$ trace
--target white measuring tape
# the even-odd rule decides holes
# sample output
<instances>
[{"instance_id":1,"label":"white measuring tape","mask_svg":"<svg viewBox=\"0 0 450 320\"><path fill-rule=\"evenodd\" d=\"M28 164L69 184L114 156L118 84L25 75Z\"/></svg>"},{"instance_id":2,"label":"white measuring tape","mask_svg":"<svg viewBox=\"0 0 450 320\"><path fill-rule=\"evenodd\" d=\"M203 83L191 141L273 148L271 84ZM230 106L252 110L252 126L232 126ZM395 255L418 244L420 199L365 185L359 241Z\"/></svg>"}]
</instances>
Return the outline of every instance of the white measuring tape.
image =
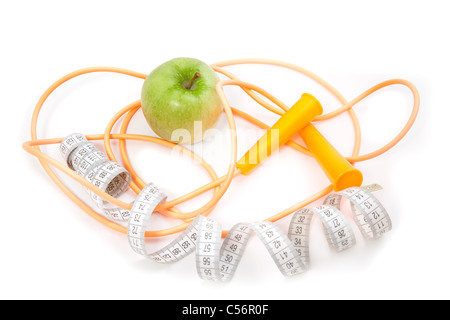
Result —
<instances>
[{"instance_id":1,"label":"white measuring tape","mask_svg":"<svg viewBox=\"0 0 450 320\"><path fill-rule=\"evenodd\" d=\"M366 238L373 239L379 238L383 234L391 230L392 226L391 220L385 209L382 205L371 193L371 191L375 191L381 188L379 185L373 185L363 188L356 188L356 187L347 189L338 193L331 194L324 199L324 204L333 206L339 209L342 197L347 198L350 202L351 208L358 226L362 233Z\"/></svg>"},{"instance_id":2,"label":"white measuring tape","mask_svg":"<svg viewBox=\"0 0 450 320\"><path fill-rule=\"evenodd\" d=\"M339 209L343 197L349 200L355 220L361 232L365 237L373 239L378 238L392 228L391 221L385 209L377 199L373 196L372 192L382 188L377 184L366 187L353 187L327 196L321 206L304 208L293 213L287 234L273 223L266 221L238 223L231 228L222 243L222 229L219 223L204 216L200 215L193 220L187 229L166 246L154 252L149 252L146 247L145 235L151 215L159 203L165 201L166 197L153 183L149 183L139 194L133 203L131 211L116 207L108 203L89 190L91 197L103 212L107 218L118 221L128 221L127 232L129 244L134 251L159 263L175 263L195 251L197 272L200 278L207 280L227 281L231 280L242 257L250 236L255 233L262 242L283 275L290 276L305 272L309 267L309 240L311 219L314 215L318 216L322 224L329 245L338 252L351 248L355 243L355 235L347 219ZM114 197L121 195L128 187L131 177L126 170L106 157L80 134L73 134L63 140L59 148L69 167L98 187Z\"/></svg>"},{"instance_id":3,"label":"white measuring tape","mask_svg":"<svg viewBox=\"0 0 450 320\"><path fill-rule=\"evenodd\" d=\"M80 133L74 133L63 139L60 145L60 151L68 166L84 178L113 197L118 197L126 191L130 183L131 179L131 174L115 162L109 160L107 156L99 150ZM127 221L130 216L130 211L112 205L88 189L85 189L106 218L116 221L121 222Z\"/></svg>"}]
</instances>

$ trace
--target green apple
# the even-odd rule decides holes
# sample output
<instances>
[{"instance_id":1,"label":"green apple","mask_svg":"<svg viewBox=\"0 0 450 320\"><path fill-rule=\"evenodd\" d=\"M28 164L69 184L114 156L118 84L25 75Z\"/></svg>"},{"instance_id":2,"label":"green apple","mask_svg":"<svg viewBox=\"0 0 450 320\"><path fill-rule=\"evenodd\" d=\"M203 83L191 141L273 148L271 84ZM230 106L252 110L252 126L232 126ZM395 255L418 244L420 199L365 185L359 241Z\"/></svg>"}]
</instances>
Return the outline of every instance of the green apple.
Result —
<instances>
[{"instance_id":1,"label":"green apple","mask_svg":"<svg viewBox=\"0 0 450 320\"><path fill-rule=\"evenodd\" d=\"M154 132L162 138L177 143L194 143L202 140L204 133L215 125L222 111L221 101L216 91L216 85L219 79L214 70L206 63L193 58L179 57L168 61L155 68L147 77L143 85L141 93L141 104L144 115L148 123Z\"/></svg>"}]
</instances>

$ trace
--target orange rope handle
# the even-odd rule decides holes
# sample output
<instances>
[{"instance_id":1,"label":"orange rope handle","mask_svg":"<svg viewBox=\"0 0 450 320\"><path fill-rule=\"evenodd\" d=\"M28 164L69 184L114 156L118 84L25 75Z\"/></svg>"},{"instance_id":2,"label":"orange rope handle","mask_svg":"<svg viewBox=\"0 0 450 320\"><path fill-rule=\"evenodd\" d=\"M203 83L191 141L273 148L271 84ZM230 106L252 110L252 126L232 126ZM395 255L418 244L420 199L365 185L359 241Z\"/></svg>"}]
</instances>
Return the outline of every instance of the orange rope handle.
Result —
<instances>
[{"instance_id":1,"label":"orange rope handle","mask_svg":"<svg viewBox=\"0 0 450 320\"><path fill-rule=\"evenodd\" d=\"M135 135L126 133L130 121L140 107L140 101L135 101L121 110L111 119L106 128L104 134L86 136L88 140L103 140L108 157L113 161L117 161L111 149L111 139L119 139L119 150L124 167L129 171L132 177L130 187L135 193L139 193L146 184L138 175L132 166L127 155L125 141L132 140L151 142L177 149L184 154L188 155L201 164L211 177L211 182L191 192L176 199L170 200L158 205L155 211L170 217L182 220L182 224L163 230L147 231L145 237L160 237L185 230L197 215L208 215L213 209L231 184L232 179L241 173L235 167L237 155L237 139L234 115L237 115L262 128L268 128L268 125L242 111L230 106L223 91L223 87L230 85L238 86L254 100L263 107L279 115L284 114L289 108L275 97L266 91L253 84L244 82L223 67L240 64L262 64L279 66L301 73L319 83L339 100L343 106L335 111L318 117L313 121L321 121L333 118L345 112L350 115L355 131L355 138L352 156L347 158L352 163L371 159L389 150L401 140L411 128L418 114L420 99L417 88L410 82L402 79L394 79L383 82L371 88L349 102L333 87L324 80L311 72L295 65L280 61L263 59L241 59L212 64L212 69L230 78L218 82L216 89L223 106L230 130L231 150L228 172L223 177L218 177L210 165L192 151L174 143L159 138L141 135ZM357 103L378 90L391 85L404 85L412 91L414 101L411 115L401 131L392 140L382 147L365 155L359 155L361 140L361 132L358 120L353 108ZM42 152L38 146L60 143L63 138L47 139L38 139L36 131L39 114L45 101L54 90L67 81L73 78L84 74L96 72L112 72L145 79L148 75L124 69L107 67L92 67L73 72L63 77L50 86L40 98L33 112L31 124L31 140L24 143L23 148L31 154L37 157L44 170L62 191L83 210L92 217L101 223L112 229L122 233L127 233L126 228L114 222L107 219L93 210L73 193L58 177L49 165L61 171L105 200L121 208L130 210L132 205L115 198L93 185L60 162ZM319 199L332 191L331 185L300 202L265 220L274 222ZM198 209L188 213L181 212L175 206L192 199L201 194L214 188L214 194L208 202ZM309 151L292 140L286 144L307 155L311 156ZM119 135L110 132L117 121L124 116ZM275 105L271 105L254 93L259 93ZM221 235L226 236L228 231L224 230Z\"/></svg>"}]
</instances>

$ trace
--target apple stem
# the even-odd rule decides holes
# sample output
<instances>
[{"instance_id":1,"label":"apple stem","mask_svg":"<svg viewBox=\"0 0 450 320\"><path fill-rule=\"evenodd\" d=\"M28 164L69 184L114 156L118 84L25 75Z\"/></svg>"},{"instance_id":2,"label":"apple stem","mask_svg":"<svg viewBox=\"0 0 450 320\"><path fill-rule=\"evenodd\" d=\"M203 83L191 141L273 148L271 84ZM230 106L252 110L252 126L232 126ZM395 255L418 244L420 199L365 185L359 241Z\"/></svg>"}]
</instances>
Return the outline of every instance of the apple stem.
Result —
<instances>
[{"instance_id":1,"label":"apple stem","mask_svg":"<svg viewBox=\"0 0 450 320\"><path fill-rule=\"evenodd\" d=\"M196 72L190 81L185 88L189 90L191 89L191 87L196 79L202 76L200 74L199 72Z\"/></svg>"}]
</instances>

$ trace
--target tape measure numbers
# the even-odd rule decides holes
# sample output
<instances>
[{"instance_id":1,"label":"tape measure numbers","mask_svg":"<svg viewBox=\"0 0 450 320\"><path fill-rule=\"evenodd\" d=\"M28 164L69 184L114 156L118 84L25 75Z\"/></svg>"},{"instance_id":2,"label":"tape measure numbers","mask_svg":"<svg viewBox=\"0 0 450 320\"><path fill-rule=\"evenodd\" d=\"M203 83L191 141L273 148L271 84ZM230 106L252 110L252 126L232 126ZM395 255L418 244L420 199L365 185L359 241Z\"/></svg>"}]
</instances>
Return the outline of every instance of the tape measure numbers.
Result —
<instances>
[{"instance_id":1,"label":"tape measure numbers","mask_svg":"<svg viewBox=\"0 0 450 320\"><path fill-rule=\"evenodd\" d=\"M356 187L350 188L340 192L328 195L323 202L339 209L340 207L342 197L347 198L350 202L351 208L355 218L355 220L362 234L369 239L375 239L392 229L392 222L386 210L383 206L372 194L369 190L374 191L382 188L378 185L372 185L365 188Z\"/></svg>"}]
</instances>

